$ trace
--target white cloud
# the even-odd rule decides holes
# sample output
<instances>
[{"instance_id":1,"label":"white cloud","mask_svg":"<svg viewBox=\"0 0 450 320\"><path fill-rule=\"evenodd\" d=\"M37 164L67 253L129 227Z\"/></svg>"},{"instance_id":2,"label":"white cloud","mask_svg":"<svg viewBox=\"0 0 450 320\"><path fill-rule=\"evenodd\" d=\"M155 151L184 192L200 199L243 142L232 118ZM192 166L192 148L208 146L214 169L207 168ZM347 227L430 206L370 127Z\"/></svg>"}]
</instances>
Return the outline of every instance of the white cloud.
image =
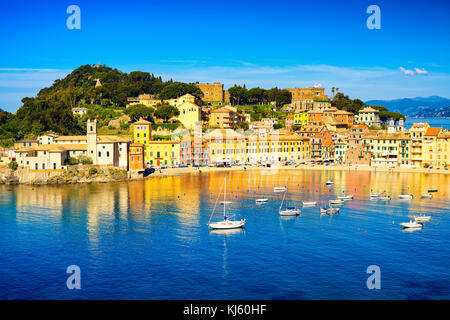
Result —
<instances>
[{"instance_id":1,"label":"white cloud","mask_svg":"<svg viewBox=\"0 0 450 320\"><path fill-rule=\"evenodd\" d=\"M415 74L416 73L412 70L403 68L404 67L400 67L399 69L402 74L410 76L414 76Z\"/></svg>"},{"instance_id":2,"label":"white cloud","mask_svg":"<svg viewBox=\"0 0 450 320\"><path fill-rule=\"evenodd\" d=\"M414 68L416 74L419 75L428 75L428 71L426 71L423 67L422 69L418 68Z\"/></svg>"},{"instance_id":3,"label":"white cloud","mask_svg":"<svg viewBox=\"0 0 450 320\"><path fill-rule=\"evenodd\" d=\"M399 71L403 74L408 76L423 75L428 75L428 71L423 68L422 69L415 67L414 70L408 69L401 67L400 66Z\"/></svg>"}]
</instances>

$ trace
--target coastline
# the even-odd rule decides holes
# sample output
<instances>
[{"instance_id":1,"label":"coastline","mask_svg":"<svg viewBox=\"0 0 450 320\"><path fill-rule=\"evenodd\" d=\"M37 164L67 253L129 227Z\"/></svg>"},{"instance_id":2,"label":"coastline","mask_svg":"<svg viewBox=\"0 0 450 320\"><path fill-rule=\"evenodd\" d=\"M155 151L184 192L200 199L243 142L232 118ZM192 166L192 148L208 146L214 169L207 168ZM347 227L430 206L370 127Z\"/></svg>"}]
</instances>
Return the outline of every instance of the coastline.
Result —
<instances>
[{"instance_id":1,"label":"coastline","mask_svg":"<svg viewBox=\"0 0 450 320\"><path fill-rule=\"evenodd\" d=\"M336 165L337 166L313 165L309 164L307 165L285 166L270 167L253 166L217 167L195 167L158 169L152 174L146 177L136 172L127 172L123 170L116 170L109 168L99 168L99 174L90 175L86 173L91 167L86 166L61 172L34 172L30 173L27 169L21 169L14 171L7 169L0 170L0 184L6 184L11 185L18 184L41 185L50 184L105 183L127 181L145 180L157 177L174 176L186 174L198 174L214 172L242 171L269 170L305 170L328 171L352 171L356 172L361 171L365 172L404 173L449 174L450 170L431 168L418 168L398 167L394 168L384 167L356 166Z\"/></svg>"}]
</instances>

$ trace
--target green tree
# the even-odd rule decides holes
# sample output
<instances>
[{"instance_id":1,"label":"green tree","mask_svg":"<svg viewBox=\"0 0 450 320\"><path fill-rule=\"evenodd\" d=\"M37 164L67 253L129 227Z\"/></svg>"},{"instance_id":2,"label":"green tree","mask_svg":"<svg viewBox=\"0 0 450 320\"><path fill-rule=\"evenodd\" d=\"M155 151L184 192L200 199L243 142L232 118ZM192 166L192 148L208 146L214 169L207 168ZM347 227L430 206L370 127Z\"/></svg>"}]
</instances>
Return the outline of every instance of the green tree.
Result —
<instances>
[{"instance_id":1,"label":"green tree","mask_svg":"<svg viewBox=\"0 0 450 320\"><path fill-rule=\"evenodd\" d=\"M129 116L132 120L132 121L136 121L140 119L142 116L142 118L152 122L154 122L153 117L155 110L151 107L141 104L137 104L129 107L125 110L125 114Z\"/></svg>"},{"instance_id":2,"label":"green tree","mask_svg":"<svg viewBox=\"0 0 450 320\"><path fill-rule=\"evenodd\" d=\"M16 161L12 161L8 163L8 168L15 171L15 169L16 171L18 167L18 163Z\"/></svg>"},{"instance_id":3,"label":"green tree","mask_svg":"<svg viewBox=\"0 0 450 320\"><path fill-rule=\"evenodd\" d=\"M156 118L163 119L165 123L166 122L171 118L179 115L179 110L176 108L170 105L164 104L166 105L161 105L157 107L154 113L154 115Z\"/></svg>"},{"instance_id":4,"label":"green tree","mask_svg":"<svg viewBox=\"0 0 450 320\"><path fill-rule=\"evenodd\" d=\"M159 94L159 98L164 100L177 98L188 93L200 99L203 97L203 92L198 87L193 84L189 84L180 82L173 82L175 83L170 83L165 85Z\"/></svg>"}]
</instances>

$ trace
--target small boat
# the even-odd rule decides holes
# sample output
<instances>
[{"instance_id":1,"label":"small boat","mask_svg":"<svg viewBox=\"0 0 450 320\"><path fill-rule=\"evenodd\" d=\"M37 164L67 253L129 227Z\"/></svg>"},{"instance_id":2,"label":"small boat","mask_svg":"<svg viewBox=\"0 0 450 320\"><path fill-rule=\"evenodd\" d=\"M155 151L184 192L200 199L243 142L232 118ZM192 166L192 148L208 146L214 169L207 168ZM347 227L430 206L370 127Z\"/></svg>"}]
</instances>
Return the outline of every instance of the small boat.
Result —
<instances>
[{"instance_id":1,"label":"small boat","mask_svg":"<svg viewBox=\"0 0 450 320\"><path fill-rule=\"evenodd\" d=\"M232 203L231 201L223 201L219 203L222 205L229 204L233 204Z\"/></svg>"},{"instance_id":2,"label":"small boat","mask_svg":"<svg viewBox=\"0 0 450 320\"><path fill-rule=\"evenodd\" d=\"M257 204L258 203L267 203L268 201L268 199L266 198L259 198L255 200Z\"/></svg>"},{"instance_id":3,"label":"small boat","mask_svg":"<svg viewBox=\"0 0 450 320\"><path fill-rule=\"evenodd\" d=\"M381 201L390 201L391 199L391 197L389 196L380 196L378 199Z\"/></svg>"},{"instance_id":4,"label":"small boat","mask_svg":"<svg viewBox=\"0 0 450 320\"><path fill-rule=\"evenodd\" d=\"M428 193L427 194L423 194L422 193L421 198L427 199L431 199L433 197L432 194Z\"/></svg>"},{"instance_id":5,"label":"small boat","mask_svg":"<svg viewBox=\"0 0 450 320\"><path fill-rule=\"evenodd\" d=\"M381 194L370 194L370 198L377 198L381 196Z\"/></svg>"},{"instance_id":6,"label":"small boat","mask_svg":"<svg viewBox=\"0 0 450 320\"><path fill-rule=\"evenodd\" d=\"M343 204L346 202L343 200L339 199L335 199L333 200L329 200L329 203L331 204L338 205Z\"/></svg>"},{"instance_id":7,"label":"small boat","mask_svg":"<svg viewBox=\"0 0 450 320\"><path fill-rule=\"evenodd\" d=\"M326 181L325 185L334 185L334 182L331 180L327 180L329 181Z\"/></svg>"},{"instance_id":8,"label":"small boat","mask_svg":"<svg viewBox=\"0 0 450 320\"><path fill-rule=\"evenodd\" d=\"M430 193L434 192L438 192L438 190L436 189L431 189L427 191Z\"/></svg>"},{"instance_id":9,"label":"small boat","mask_svg":"<svg viewBox=\"0 0 450 320\"><path fill-rule=\"evenodd\" d=\"M284 194L283 199L280 206L279 211L279 215L282 216L296 216L300 215L300 210L296 208L297 207L291 205L291 206L286 205L286 209L284 210L282 210L282 208L285 198L287 191L287 187L286 190Z\"/></svg>"},{"instance_id":10,"label":"small boat","mask_svg":"<svg viewBox=\"0 0 450 320\"><path fill-rule=\"evenodd\" d=\"M402 194L404 195L399 195L399 199L406 200L411 200L413 199L413 195L409 194L410 195L406 194Z\"/></svg>"},{"instance_id":11,"label":"small boat","mask_svg":"<svg viewBox=\"0 0 450 320\"><path fill-rule=\"evenodd\" d=\"M223 212L223 220L221 221L215 222L211 222L212 217L214 213L216 206L215 206L210 218L210 220L208 224L211 229L231 229L240 228L244 227L246 221L245 219L239 220L230 220L228 219L233 217L233 215L229 216L227 216L226 211L226 204L230 201L226 201L226 180L225 178L224 191L224 198L222 202L224 207ZM217 206L217 201L216 204Z\"/></svg>"},{"instance_id":12,"label":"small boat","mask_svg":"<svg viewBox=\"0 0 450 320\"><path fill-rule=\"evenodd\" d=\"M400 223L400 225L404 228L422 228L423 225L422 224L417 222L413 222L411 219L410 222L408 222Z\"/></svg>"},{"instance_id":13,"label":"small boat","mask_svg":"<svg viewBox=\"0 0 450 320\"><path fill-rule=\"evenodd\" d=\"M311 202L302 202L302 203L304 207L307 206L316 206L317 204L317 202L315 201Z\"/></svg>"},{"instance_id":14,"label":"small boat","mask_svg":"<svg viewBox=\"0 0 450 320\"><path fill-rule=\"evenodd\" d=\"M352 195L341 195L337 197L338 199L345 200L351 200L355 197Z\"/></svg>"},{"instance_id":15,"label":"small boat","mask_svg":"<svg viewBox=\"0 0 450 320\"><path fill-rule=\"evenodd\" d=\"M287 188L285 187L275 187L273 188L274 192L282 192L286 191Z\"/></svg>"},{"instance_id":16,"label":"small boat","mask_svg":"<svg viewBox=\"0 0 450 320\"><path fill-rule=\"evenodd\" d=\"M419 215L421 216L412 216L414 217L414 221L418 223L427 222L429 222L431 220L431 216Z\"/></svg>"},{"instance_id":17,"label":"small boat","mask_svg":"<svg viewBox=\"0 0 450 320\"><path fill-rule=\"evenodd\" d=\"M322 208L322 206L320 209L320 213L323 214L334 214L339 213L340 209L338 208L328 207L324 207Z\"/></svg>"}]
</instances>

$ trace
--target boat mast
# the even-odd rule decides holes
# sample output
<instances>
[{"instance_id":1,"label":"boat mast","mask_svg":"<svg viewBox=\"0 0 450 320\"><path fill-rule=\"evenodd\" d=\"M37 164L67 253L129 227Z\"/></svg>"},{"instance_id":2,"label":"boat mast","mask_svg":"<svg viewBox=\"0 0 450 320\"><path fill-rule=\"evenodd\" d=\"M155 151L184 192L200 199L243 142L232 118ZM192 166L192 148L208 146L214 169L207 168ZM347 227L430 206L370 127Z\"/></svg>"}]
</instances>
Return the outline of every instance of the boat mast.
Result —
<instances>
[{"instance_id":1,"label":"boat mast","mask_svg":"<svg viewBox=\"0 0 450 320\"><path fill-rule=\"evenodd\" d=\"M225 176L225 180L224 193L224 220L226 220L226 199L225 201L226 197L226 178Z\"/></svg>"},{"instance_id":2,"label":"boat mast","mask_svg":"<svg viewBox=\"0 0 450 320\"><path fill-rule=\"evenodd\" d=\"M287 187L283 196L282 202L280 206L279 211L281 211L284 201L287 191Z\"/></svg>"}]
</instances>

